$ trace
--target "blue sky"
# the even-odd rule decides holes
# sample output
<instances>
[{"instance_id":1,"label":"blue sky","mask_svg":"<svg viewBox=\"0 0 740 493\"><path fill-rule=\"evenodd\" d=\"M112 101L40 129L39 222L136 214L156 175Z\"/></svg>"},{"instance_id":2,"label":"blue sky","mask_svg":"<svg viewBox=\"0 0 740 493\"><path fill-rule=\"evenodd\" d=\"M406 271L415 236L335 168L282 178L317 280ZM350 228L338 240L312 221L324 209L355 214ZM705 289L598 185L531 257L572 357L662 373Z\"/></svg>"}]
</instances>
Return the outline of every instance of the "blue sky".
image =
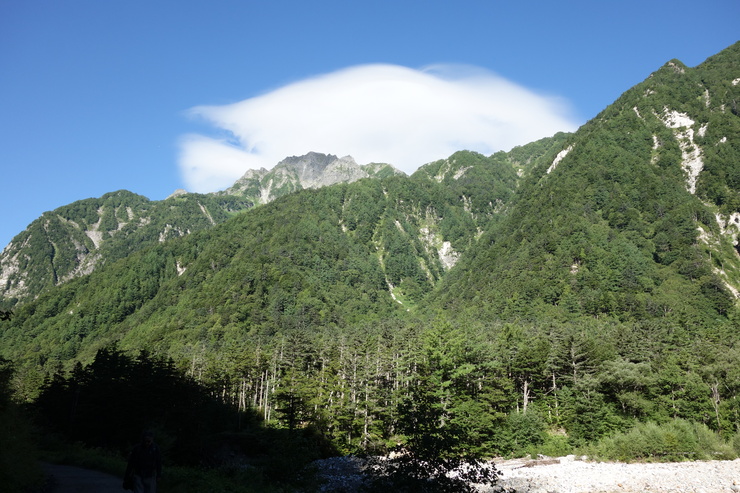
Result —
<instances>
[{"instance_id":1,"label":"blue sky","mask_svg":"<svg viewBox=\"0 0 740 493\"><path fill-rule=\"evenodd\" d=\"M375 160L385 160L411 171L421 161L447 157L450 144L486 152L508 147L533 134L575 129L673 57L692 67L737 41L740 4L737 0L673 1L569 2L439 1L306 1L0 0L0 164L3 178L0 199L0 248L44 212L75 201L124 188L158 201L179 187L198 192L221 188L244 166L260 166L305 149ZM446 144L420 150L425 138ZM523 107L502 117L500 106ZM376 105L368 94L384 94ZM388 135L404 134L389 145ZM443 119L448 125L426 125Z\"/></svg>"}]
</instances>

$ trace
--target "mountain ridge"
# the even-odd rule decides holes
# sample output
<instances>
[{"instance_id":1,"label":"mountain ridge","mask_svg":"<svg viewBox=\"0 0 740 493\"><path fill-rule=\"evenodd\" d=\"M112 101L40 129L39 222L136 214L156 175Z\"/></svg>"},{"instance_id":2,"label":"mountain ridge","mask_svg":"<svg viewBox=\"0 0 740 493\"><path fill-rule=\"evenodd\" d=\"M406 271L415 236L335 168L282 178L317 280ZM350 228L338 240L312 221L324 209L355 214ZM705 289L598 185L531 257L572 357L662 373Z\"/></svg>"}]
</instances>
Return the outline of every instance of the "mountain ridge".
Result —
<instances>
[{"instance_id":1,"label":"mountain ridge","mask_svg":"<svg viewBox=\"0 0 740 493\"><path fill-rule=\"evenodd\" d=\"M358 165L350 155L338 159L335 155L310 152L302 156L293 156L285 158L269 170L262 168L249 170L230 187L216 194L245 196L256 203L265 204L284 194L307 188L315 188L341 183L349 183L365 178L394 175L403 175L404 173L387 164L372 163L365 165Z\"/></svg>"},{"instance_id":2,"label":"mountain ridge","mask_svg":"<svg viewBox=\"0 0 740 493\"><path fill-rule=\"evenodd\" d=\"M461 278L446 287L459 305L461 293L475 305L477 287L502 279L518 279L508 293L509 298L487 299L485 303L505 312L528 298L537 310L564 306L574 289L581 295L581 309L588 305L592 315L604 314L618 304L617 312L660 310L651 304L661 297L668 265L691 275L680 281L686 299L696 298L696 275L704 280L699 291L716 293L716 303L734 305L740 280L735 227L740 188L737 181L728 181L723 177L738 172L736 138L740 133L738 117L729 110L739 88L731 82L740 76L736 64L716 64L713 58L693 69L671 60L571 135L556 154L541 162L522 183L523 190L506 225L483 239L494 246L455 274ZM597 274L609 257L609 263L632 258L636 263L625 270L650 274L651 282L643 278L633 286L634 294L611 299L617 286ZM526 281L523 275L539 267L547 272L548 285ZM722 60L740 57L740 43L717 56ZM440 294L440 298L452 301L453 297ZM702 269L688 268L703 263Z\"/></svg>"},{"instance_id":3,"label":"mountain ridge","mask_svg":"<svg viewBox=\"0 0 740 493\"><path fill-rule=\"evenodd\" d=\"M669 61L572 134L557 135L488 157L466 150L423 166L411 176L393 175L301 189L238 213L250 200L224 196L176 195L162 204L149 205L143 198L76 204L77 241L92 245L90 225L114 238L145 217L158 218L147 243L128 250L123 243L117 258L97 264L93 272L56 285L39 286L36 299L18 300L0 321L0 356L18 367L17 390L26 400L55 387L68 391L65 402L75 402L81 365L138 354L144 362L153 355L208 387L209 392L237 410L255 410L268 426L315 431L343 453L386 454L392 446L409 442L419 416L432 416L429 433L448 437L455 452L483 457L574 451L588 445L623 454L614 448L619 439L641 460L678 453L678 458L698 452L676 448L677 435L692 443L714 435L719 445L714 453L740 455L740 308L736 291L740 278L737 218L740 217L740 120L732 103L740 98L740 42L694 69ZM39 233L26 238L38 255L31 259L60 259L43 280L61 273L61 243ZM197 229L184 219L177 226L185 233L159 242L159 235L179 210L190 210L206 226ZM37 223L48 235L67 223L52 216ZM143 206L163 208L160 217L126 205L139 199ZM300 186L300 166L278 171ZM668 438L663 449L652 446L660 429ZM60 404L58 413L65 421L70 413Z\"/></svg>"},{"instance_id":4,"label":"mountain ridge","mask_svg":"<svg viewBox=\"0 0 740 493\"><path fill-rule=\"evenodd\" d=\"M168 199L189 204L209 226L161 243L158 236L143 249L125 252L116 260L55 293L53 286L42 286L38 302L19 303L19 326L32 323L34 333L60 334L69 330L64 313L80 314L80 336L58 351L42 343L53 354L75 355L109 330L131 346L136 341L161 344L163 352L184 329L178 318L210 334L213 324L272 334L301 327L340 326L378 317L429 311L498 320L550 318L560 322L581 317L633 323L691 321L699 326L735 317L740 272L733 218L740 209L740 160L735 160L740 121L731 109L740 75L728 58L739 58L738 45L693 70L669 61L573 134L561 134L487 157L466 150L423 166L411 176L398 174L288 193L262 206L214 224L203 211L205 198L234 204L232 195L199 196L188 194ZM308 161L322 169L354 162L319 153L285 159L279 170L296 187ZM683 163L696 147L704 163L697 175ZM105 223L92 204L86 210L89 224ZM114 219L128 210L109 208ZM49 316L38 319L24 308Z\"/></svg>"},{"instance_id":5,"label":"mountain ridge","mask_svg":"<svg viewBox=\"0 0 740 493\"><path fill-rule=\"evenodd\" d=\"M339 159L335 156L312 152L302 156L286 158L270 170L249 170L229 190L207 194L192 194L184 190L177 190L163 201L152 201L142 196L124 190L108 193L97 199L86 199L46 212L15 237L0 253L0 295L6 300L20 300L37 296L40 291L94 271L101 262L114 261L152 243L186 235L222 222L232 215L300 189L313 188L402 173L389 165L373 163L361 167L349 156Z\"/></svg>"}]
</instances>

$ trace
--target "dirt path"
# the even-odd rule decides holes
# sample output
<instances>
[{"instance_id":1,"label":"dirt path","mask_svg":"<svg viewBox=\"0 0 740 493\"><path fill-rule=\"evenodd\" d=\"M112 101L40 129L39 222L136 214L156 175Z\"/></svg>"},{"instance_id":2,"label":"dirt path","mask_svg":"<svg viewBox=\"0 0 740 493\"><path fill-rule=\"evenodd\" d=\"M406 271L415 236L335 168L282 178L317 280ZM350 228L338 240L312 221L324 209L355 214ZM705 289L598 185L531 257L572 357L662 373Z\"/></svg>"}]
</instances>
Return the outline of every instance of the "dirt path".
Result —
<instances>
[{"instance_id":1,"label":"dirt path","mask_svg":"<svg viewBox=\"0 0 740 493\"><path fill-rule=\"evenodd\" d=\"M42 467L46 475L50 478L48 493L121 493L126 491L122 489L122 479L112 475L96 471L70 466L43 463Z\"/></svg>"}]
</instances>

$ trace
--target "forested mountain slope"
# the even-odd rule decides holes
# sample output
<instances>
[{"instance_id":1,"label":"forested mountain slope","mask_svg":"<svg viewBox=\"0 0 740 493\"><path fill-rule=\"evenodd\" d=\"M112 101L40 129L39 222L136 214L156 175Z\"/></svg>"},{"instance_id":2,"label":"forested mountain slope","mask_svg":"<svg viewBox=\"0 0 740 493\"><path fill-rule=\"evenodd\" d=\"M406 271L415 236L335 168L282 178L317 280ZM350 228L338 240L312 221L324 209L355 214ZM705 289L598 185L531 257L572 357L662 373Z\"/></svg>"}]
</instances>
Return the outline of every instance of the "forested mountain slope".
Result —
<instances>
[{"instance_id":1,"label":"forested mountain slope","mask_svg":"<svg viewBox=\"0 0 740 493\"><path fill-rule=\"evenodd\" d=\"M373 163L360 166L349 156L339 159L335 156L312 152L304 156L287 158L270 170L250 170L228 190L207 194L190 194L180 189L163 201L153 201L124 190L106 194L102 197L82 200L45 213L15 237L0 255L0 307L9 307L24 299L32 299L44 290L89 273L102 264L117 260L151 245L207 228L220 223L237 213L298 190L351 182L364 178L380 178L404 174L389 165Z\"/></svg>"},{"instance_id":2,"label":"forested mountain slope","mask_svg":"<svg viewBox=\"0 0 740 493\"><path fill-rule=\"evenodd\" d=\"M487 455L532 452L531 446L548 444L558 453L648 421L690 420L730 438L740 426L740 356L736 291L740 285L740 257L736 249L740 201L740 122L736 103L740 98L740 43L692 69L672 60L573 134L562 134L488 157L465 151L426 165L411 176L390 175L290 193L217 224L179 238L156 241L15 306L10 320L0 320L0 356L17 362L23 394L32 398L44 376L94 359L97 350L134 352L143 348L167 358L235 407L257 409L267 422L289 427L312 425L341 451L387 451L390 444L404 443L422 415L432 431L453 441L452 450Z\"/></svg>"},{"instance_id":3,"label":"forested mountain slope","mask_svg":"<svg viewBox=\"0 0 740 493\"><path fill-rule=\"evenodd\" d=\"M34 297L46 289L63 283L73 278L88 274L104 263L113 262L147 246L185 235L191 232L207 228L224 221L232 214L249 208L253 205L250 201L237 197L219 197L195 194L177 194L163 201L151 201L142 196L123 190L106 194L98 199L84 199L45 213L20 233L5 247L0 256L0 294L3 306L10 307L20 300Z\"/></svg>"},{"instance_id":4,"label":"forested mountain slope","mask_svg":"<svg viewBox=\"0 0 740 493\"><path fill-rule=\"evenodd\" d=\"M354 183L296 192L232 218L223 223L180 239L158 243L98 268L94 273L44 293L37 300L17 307L10 327L1 335L9 356L25 358L32 346L40 359L67 361L120 338L127 348L159 343L165 353L184 340L197 341L207 333L231 330L270 334L298 328L345 325L362 320L378 319L413 310L475 241L476 236L504 210L516 186L516 170L503 153L491 158L468 152L459 152L444 161L430 164L411 178L404 176L361 180ZM559 139L547 139L531 145L535 155L544 147L555 145ZM457 177L436 178L442 166L455 168ZM526 147L516 151L526 156Z\"/></svg>"},{"instance_id":5,"label":"forested mountain slope","mask_svg":"<svg viewBox=\"0 0 740 493\"><path fill-rule=\"evenodd\" d=\"M518 188L521 177L529 173L534 166L538 162L552 150L561 148L569 134L559 133L554 136L521 146L515 148L508 152L500 151L487 158L479 154L462 151L454 154L448 158L427 164L418 169L412 176L414 180L435 182L443 186L447 192L457 196L464 204L466 209L477 217L490 217L499 216L509 204Z\"/></svg>"},{"instance_id":6,"label":"forested mountain slope","mask_svg":"<svg viewBox=\"0 0 740 493\"><path fill-rule=\"evenodd\" d=\"M581 315L612 316L625 320L668 317L684 320L708 321L725 316L734 308L740 283L740 258L736 250L740 204L740 119L736 107L740 94L740 43L693 69L673 60L629 91L574 134L559 149L551 150L547 159L537 165L520 186L518 197L504 221L486 231L476 246L443 283L435 296L445 307L463 307L507 318L564 318Z\"/></svg>"}]
</instances>

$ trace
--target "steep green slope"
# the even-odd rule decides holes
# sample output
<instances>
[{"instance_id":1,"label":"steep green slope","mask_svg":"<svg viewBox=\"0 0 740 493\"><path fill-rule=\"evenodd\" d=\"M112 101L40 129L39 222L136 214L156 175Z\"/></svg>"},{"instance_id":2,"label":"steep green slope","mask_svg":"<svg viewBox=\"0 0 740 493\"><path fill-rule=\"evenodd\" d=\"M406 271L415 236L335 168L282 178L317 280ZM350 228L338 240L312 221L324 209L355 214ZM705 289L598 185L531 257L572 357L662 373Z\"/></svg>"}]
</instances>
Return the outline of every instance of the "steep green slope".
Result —
<instances>
[{"instance_id":1,"label":"steep green slope","mask_svg":"<svg viewBox=\"0 0 740 493\"><path fill-rule=\"evenodd\" d=\"M488 157L469 151L459 151L448 158L424 165L412 175L412 179L432 181L441 184L449 194L455 195L465 204L465 208L474 216L478 218L498 216L509 203L517 188L521 176L528 172L534 162L551 149L560 147L569 134L559 133L554 136L515 148L508 152L501 151Z\"/></svg>"},{"instance_id":2,"label":"steep green slope","mask_svg":"<svg viewBox=\"0 0 740 493\"><path fill-rule=\"evenodd\" d=\"M735 249L740 188L734 178L740 167L740 119L732 107L740 89L740 43L692 70L673 60L630 91L567 139L560 149L552 150L533 167L532 174L524 181L505 221L487 230L470 255L453 270L434 296L444 307L460 307L501 317L566 318L579 315L608 316L634 320L668 316L683 321L704 322L727 315L734 306L740 281L740 265Z\"/></svg>"},{"instance_id":3,"label":"steep green slope","mask_svg":"<svg viewBox=\"0 0 740 493\"><path fill-rule=\"evenodd\" d=\"M228 190L207 194L190 194L180 190L164 201L152 201L127 191L109 193L100 198L81 200L46 213L13 239L0 255L0 307L8 308L25 299L32 299L45 290L91 272L102 264L115 261L153 244L212 227L236 213L299 190L355 181L367 177L379 179L404 174L387 164L372 163L361 167L349 156L337 160L337 156L310 153L304 156L287 158L270 170L250 170Z\"/></svg>"},{"instance_id":4,"label":"steep green slope","mask_svg":"<svg viewBox=\"0 0 740 493\"><path fill-rule=\"evenodd\" d=\"M2 253L0 260L0 293L3 305L8 307L23 299L32 298L45 290L79 276L88 274L104 263L114 262L148 246L210 227L225 220L236 212L250 208L252 203L239 197L219 197L195 194L177 195L163 201L151 201L144 197L127 191L107 193L102 198L81 200L45 213L15 237Z\"/></svg>"},{"instance_id":5,"label":"steep green slope","mask_svg":"<svg viewBox=\"0 0 740 493\"><path fill-rule=\"evenodd\" d=\"M390 176L290 194L191 235L152 244L16 306L10 320L0 320L0 356L17 362L23 396L33 397L43 377L93 359L96 351L115 342L119 351L135 355L140 348L173 358L175 366L211 388L211 393L237 409L255 409L270 425L317 430L342 452L386 453L391 445L412 443L424 422L423 436L448 439L453 454L561 454L646 421L670 433L689 419L703 435L739 442L740 353L735 293L738 283L737 227L740 222L734 169L738 166L738 44L692 70L672 60L574 134L563 134L488 157L465 151L423 167L411 177ZM650 445L636 448L636 457L669 457ZM731 458L738 454L723 442L707 456ZM683 457L696 453L695 449L673 447L668 453Z\"/></svg>"},{"instance_id":6,"label":"steep green slope","mask_svg":"<svg viewBox=\"0 0 740 493\"><path fill-rule=\"evenodd\" d=\"M311 327L339 326L394 316L414 310L456 261L474 242L475 237L511 196L516 176L510 163L500 157L494 160L470 153L457 153L451 161L468 162L465 173L477 177L469 183L461 175L457 184L449 179L444 183L419 177L392 176L383 180L373 179L294 193L235 217L208 230L150 246L105 264L89 275L43 293L38 300L19 307L10 325L1 336L8 357L39 361L69 361L81 353L89 358L97 347L120 338L125 347L157 345L165 354L186 343L192 345L252 332L266 334ZM475 181L496 185L500 176L506 179L497 189L501 196L484 203L475 195Z\"/></svg>"}]
</instances>

